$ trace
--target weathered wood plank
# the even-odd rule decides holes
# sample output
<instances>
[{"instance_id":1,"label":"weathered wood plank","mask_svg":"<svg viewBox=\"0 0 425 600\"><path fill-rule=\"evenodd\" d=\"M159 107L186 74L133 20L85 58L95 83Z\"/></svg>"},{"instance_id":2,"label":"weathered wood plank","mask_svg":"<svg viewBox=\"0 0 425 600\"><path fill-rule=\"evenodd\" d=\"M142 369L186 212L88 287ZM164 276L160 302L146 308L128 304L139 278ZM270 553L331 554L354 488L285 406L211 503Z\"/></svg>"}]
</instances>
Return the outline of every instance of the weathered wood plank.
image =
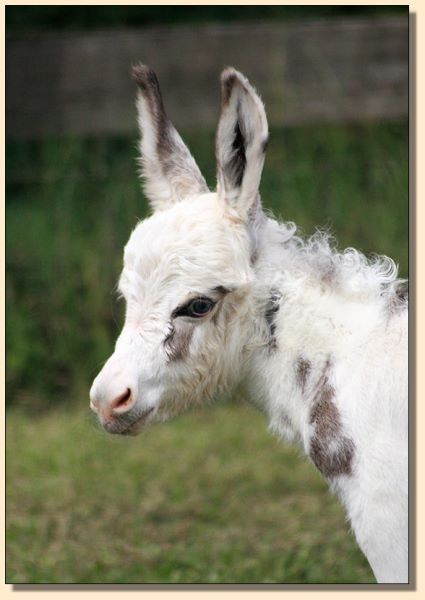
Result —
<instances>
[{"instance_id":1,"label":"weathered wood plank","mask_svg":"<svg viewBox=\"0 0 425 600\"><path fill-rule=\"evenodd\" d=\"M325 121L393 118L408 114L408 17L406 12L406 18L352 19L253 25L201 26L33 35L6 37L6 92L7 136L11 138L39 137L51 134L73 133L78 134L119 133L135 131L134 86L128 75L131 64L141 60L154 67L160 78L168 111L179 128L214 127L218 118L219 92L218 76L223 66L232 65L244 72L261 91L271 124L285 124Z\"/></svg>"}]
</instances>

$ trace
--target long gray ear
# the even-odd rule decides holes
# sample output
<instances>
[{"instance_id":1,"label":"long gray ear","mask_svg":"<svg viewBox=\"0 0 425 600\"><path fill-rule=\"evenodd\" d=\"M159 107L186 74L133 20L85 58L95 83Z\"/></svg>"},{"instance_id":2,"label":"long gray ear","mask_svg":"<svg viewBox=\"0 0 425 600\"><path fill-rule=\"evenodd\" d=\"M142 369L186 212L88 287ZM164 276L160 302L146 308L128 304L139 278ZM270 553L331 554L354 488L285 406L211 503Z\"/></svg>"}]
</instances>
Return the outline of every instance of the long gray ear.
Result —
<instances>
[{"instance_id":1,"label":"long gray ear","mask_svg":"<svg viewBox=\"0 0 425 600\"><path fill-rule=\"evenodd\" d=\"M140 64L132 68L132 75L138 85L137 101L138 121L141 134L140 148L141 156L142 173L145 193L153 209L158 210L166 209L171 205L191 195L208 192L208 187L194 159L178 133L168 118L165 111L158 80L154 72L146 65Z\"/></svg>"},{"instance_id":2,"label":"long gray ear","mask_svg":"<svg viewBox=\"0 0 425 600\"><path fill-rule=\"evenodd\" d=\"M263 104L257 93L244 76L233 68L228 68L221 74L221 86L222 104L216 139L217 177L217 188L219 195L245 218L253 207L259 203L259 187L268 138L268 129L267 120Z\"/></svg>"}]
</instances>

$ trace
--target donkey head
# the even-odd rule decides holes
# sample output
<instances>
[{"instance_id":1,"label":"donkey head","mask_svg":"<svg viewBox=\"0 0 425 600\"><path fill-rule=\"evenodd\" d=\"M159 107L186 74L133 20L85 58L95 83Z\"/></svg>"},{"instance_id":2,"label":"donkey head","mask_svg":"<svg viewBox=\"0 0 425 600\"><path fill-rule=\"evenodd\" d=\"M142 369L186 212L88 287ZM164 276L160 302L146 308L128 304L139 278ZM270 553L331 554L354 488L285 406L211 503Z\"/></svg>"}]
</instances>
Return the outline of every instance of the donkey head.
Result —
<instances>
[{"instance_id":1,"label":"donkey head","mask_svg":"<svg viewBox=\"0 0 425 600\"><path fill-rule=\"evenodd\" d=\"M255 230L261 217L259 186L268 134L266 116L262 102L247 80L234 69L226 69L222 75L222 105L216 139L217 171L217 192L211 193L192 156L166 115L156 74L146 66L140 64L132 71L138 86L137 108L141 139L140 145L142 173L153 215L136 225L124 250L124 266L119 282L119 289L126 302L125 322L114 351L93 383L90 394L91 406L108 432L134 434L151 421L164 420L224 388L240 367L244 322L248 319L250 310L249 293L253 279L252 261L255 254Z\"/></svg>"}]
</instances>

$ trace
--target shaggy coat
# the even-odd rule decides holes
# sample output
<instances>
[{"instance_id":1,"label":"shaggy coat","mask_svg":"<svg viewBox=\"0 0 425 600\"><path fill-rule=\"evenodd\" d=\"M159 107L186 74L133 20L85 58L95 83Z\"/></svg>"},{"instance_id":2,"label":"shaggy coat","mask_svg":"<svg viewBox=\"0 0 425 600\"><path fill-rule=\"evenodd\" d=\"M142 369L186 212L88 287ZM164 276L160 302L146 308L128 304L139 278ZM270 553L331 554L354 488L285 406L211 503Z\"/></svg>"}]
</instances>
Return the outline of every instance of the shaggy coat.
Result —
<instances>
[{"instance_id":1,"label":"shaggy coat","mask_svg":"<svg viewBox=\"0 0 425 600\"><path fill-rule=\"evenodd\" d=\"M125 322L114 351L91 388L91 406L108 432L134 435L154 421L165 420L244 381L248 397L266 415L270 429L283 438L298 443L341 498L360 547L368 559L378 582L403 583L408 582L408 555L407 286L397 278L397 266L387 256L368 260L353 248L337 253L326 234L317 234L306 241L297 236L295 225L279 223L262 212L259 187L269 131L262 101L245 77L230 67L221 74L222 105L216 140L217 190L211 193L190 153L165 113L157 78L149 68L139 64L132 73L138 85L137 109L141 136L140 148L142 173L153 214L135 227L125 248L119 288L127 307Z\"/></svg>"}]
</instances>

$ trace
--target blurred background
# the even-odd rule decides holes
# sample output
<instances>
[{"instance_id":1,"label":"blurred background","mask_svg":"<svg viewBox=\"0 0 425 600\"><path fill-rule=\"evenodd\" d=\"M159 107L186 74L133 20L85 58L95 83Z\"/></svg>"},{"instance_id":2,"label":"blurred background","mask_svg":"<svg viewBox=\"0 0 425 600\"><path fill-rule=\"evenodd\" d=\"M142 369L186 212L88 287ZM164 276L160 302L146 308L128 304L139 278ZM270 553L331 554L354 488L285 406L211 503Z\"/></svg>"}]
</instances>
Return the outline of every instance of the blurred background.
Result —
<instances>
[{"instance_id":1,"label":"blurred background","mask_svg":"<svg viewBox=\"0 0 425 600\"><path fill-rule=\"evenodd\" d=\"M367 253L386 253L397 261L402 276L408 276L408 6L357 6L7 6L6 68L7 468L7 582L16 583L352 583L374 581L366 561L357 548L341 508L308 460L267 433L265 420L237 395L149 430L138 438L117 439L101 431L88 411L88 391L91 381L111 351L122 324L123 308L115 293L124 245L132 228L147 212L136 169L135 85L129 78L130 65L141 60L154 68L159 76L168 113L190 147L211 187L215 187L214 134L219 112L219 73L229 64L242 71L258 89L266 105L271 133L261 189L264 205L285 220L295 221L307 236L320 226L332 229L341 248L352 245Z\"/></svg>"}]
</instances>

